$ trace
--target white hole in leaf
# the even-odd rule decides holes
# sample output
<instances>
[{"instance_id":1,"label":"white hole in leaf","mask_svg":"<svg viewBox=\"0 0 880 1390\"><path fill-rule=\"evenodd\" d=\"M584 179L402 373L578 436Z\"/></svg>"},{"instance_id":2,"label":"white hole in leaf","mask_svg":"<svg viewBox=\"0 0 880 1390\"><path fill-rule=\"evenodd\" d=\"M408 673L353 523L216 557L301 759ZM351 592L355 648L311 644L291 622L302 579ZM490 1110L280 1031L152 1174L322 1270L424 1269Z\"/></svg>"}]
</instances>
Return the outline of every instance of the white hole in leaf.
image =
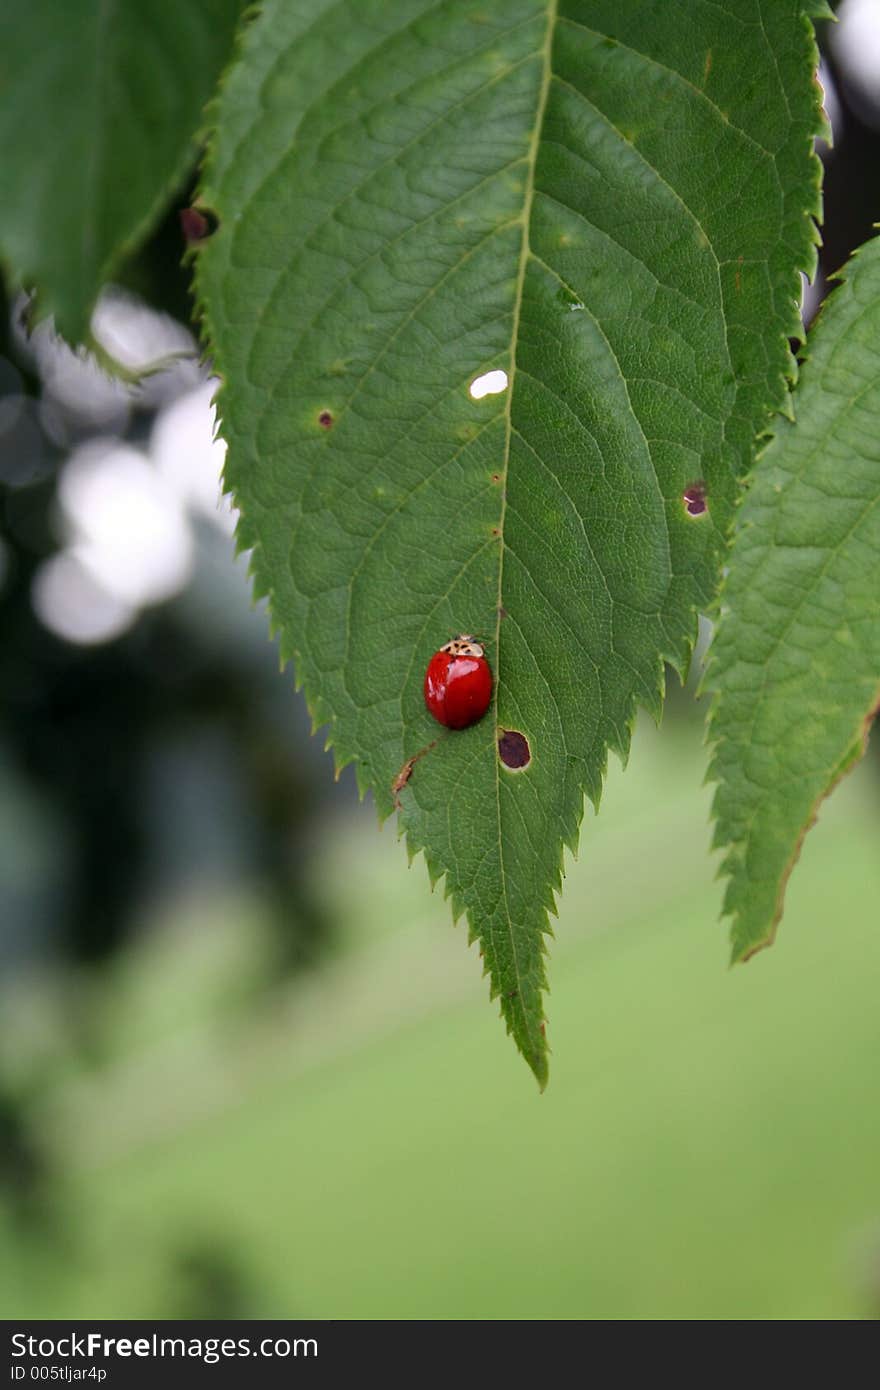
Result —
<instances>
[{"instance_id":1,"label":"white hole in leaf","mask_svg":"<svg viewBox=\"0 0 880 1390\"><path fill-rule=\"evenodd\" d=\"M503 392L508 387L508 374L502 370L492 370L478 377L471 384L469 390L471 397L476 400L486 396Z\"/></svg>"}]
</instances>

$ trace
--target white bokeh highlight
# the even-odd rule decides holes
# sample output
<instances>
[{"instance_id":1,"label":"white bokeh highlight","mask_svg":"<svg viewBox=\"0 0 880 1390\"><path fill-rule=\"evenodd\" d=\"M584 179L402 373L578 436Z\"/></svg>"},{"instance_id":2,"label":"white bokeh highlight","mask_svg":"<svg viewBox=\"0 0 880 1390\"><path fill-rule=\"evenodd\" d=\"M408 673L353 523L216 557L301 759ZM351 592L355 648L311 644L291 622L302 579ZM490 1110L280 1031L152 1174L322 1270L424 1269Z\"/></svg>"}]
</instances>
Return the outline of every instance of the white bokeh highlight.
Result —
<instances>
[{"instance_id":1,"label":"white bokeh highlight","mask_svg":"<svg viewBox=\"0 0 880 1390\"><path fill-rule=\"evenodd\" d=\"M226 451L225 443L216 435L216 414L212 403L217 387L216 380L208 380L194 390L187 392L165 408L156 419L150 441L150 451L159 476L185 509L211 522L225 533L231 535L235 526L236 515L229 499L221 493L221 477Z\"/></svg>"},{"instance_id":2,"label":"white bokeh highlight","mask_svg":"<svg viewBox=\"0 0 880 1390\"><path fill-rule=\"evenodd\" d=\"M193 541L188 523L173 494L145 454L126 443L95 441L75 451L61 476L58 495L66 530L82 565L109 594L134 608L160 602L178 593L190 576L193 559Z\"/></svg>"},{"instance_id":3,"label":"white bokeh highlight","mask_svg":"<svg viewBox=\"0 0 880 1390\"><path fill-rule=\"evenodd\" d=\"M829 26L828 40L844 83L853 98L860 117L875 129L880 129L880 0L843 0L837 11L837 23Z\"/></svg>"},{"instance_id":4,"label":"white bokeh highlight","mask_svg":"<svg viewBox=\"0 0 880 1390\"><path fill-rule=\"evenodd\" d=\"M78 645L93 645L103 643L121 635L130 627L136 615L136 610L108 591L96 580L73 548L51 556L37 569L32 584L32 600L35 612L47 629L60 638Z\"/></svg>"}]
</instances>

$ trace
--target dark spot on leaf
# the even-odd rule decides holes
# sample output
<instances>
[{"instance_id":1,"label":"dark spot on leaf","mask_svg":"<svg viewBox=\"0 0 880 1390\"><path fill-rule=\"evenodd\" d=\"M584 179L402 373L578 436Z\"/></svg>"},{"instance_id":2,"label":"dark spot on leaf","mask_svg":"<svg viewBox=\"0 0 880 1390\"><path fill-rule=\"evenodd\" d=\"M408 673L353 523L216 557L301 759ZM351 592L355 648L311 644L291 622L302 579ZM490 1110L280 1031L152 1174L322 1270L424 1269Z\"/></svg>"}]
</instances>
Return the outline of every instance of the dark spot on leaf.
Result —
<instances>
[{"instance_id":1,"label":"dark spot on leaf","mask_svg":"<svg viewBox=\"0 0 880 1390\"><path fill-rule=\"evenodd\" d=\"M496 526L492 528L492 535L495 537L500 537L501 533L500 528Z\"/></svg>"},{"instance_id":2,"label":"dark spot on leaf","mask_svg":"<svg viewBox=\"0 0 880 1390\"><path fill-rule=\"evenodd\" d=\"M496 472L491 475L491 481L496 484L501 483L501 474Z\"/></svg>"},{"instance_id":3,"label":"dark spot on leaf","mask_svg":"<svg viewBox=\"0 0 880 1390\"><path fill-rule=\"evenodd\" d=\"M188 246L195 246L205 241L216 231L219 225L219 219L210 209L199 207L188 207L180 211L179 217L184 240Z\"/></svg>"},{"instance_id":4,"label":"dark spot on leaf","mask_svg":"<svg viewBox=\"0 0 880 1390\"><path fill-rule=\"evenodd\" d=\"M515 999L518 995L518 990L512 990L507 995L508 999Z\"/></svg>"},{"instance_id":5,"label":"dark spot on leaf","mask_svg":"<svg viewBox=\"0 0 880 1390\"><path fill-rule=\"evenodd\" d=\"M708 509L706 493L706 486L704 481L700 480L688 486L681 495L687 514L691 516L698 516L704 514Z\"/></svg>"},{"instance_id":6,"label":"dark spot on leaf","mask_svg":"<svg viewBox=\"0 0 880 1390\"><path fill-rule=\"evenodd\" d=\"M499 605L497 610L498 618L502 620L508 616L508 613L506 609L503 605Z\"/></svg>"},{"instance_id":7,"label":"dark spot on leaf","mask_svg":"<svg viewBox=\"0 0 880 1390\"><path fill-rule=\"evenodd\" d=\"M498 746L499 756L503 764L511 770L520 770L528 766L531 760L531 753L528 741L524 735L517 731L504 730L500 732L498 739Z\"/></svg>"},{"instance_id":8,"label":"dark spot on leaf","mask_svg":"<svg viewBox=\"0 0 880 1390\"><path fill-rule=\"evenodd\" d=\"M318 414L318 422L321 427L328 430L334 425L334 418L331 412L325 409Z\"/></svg>"}]
</instances>

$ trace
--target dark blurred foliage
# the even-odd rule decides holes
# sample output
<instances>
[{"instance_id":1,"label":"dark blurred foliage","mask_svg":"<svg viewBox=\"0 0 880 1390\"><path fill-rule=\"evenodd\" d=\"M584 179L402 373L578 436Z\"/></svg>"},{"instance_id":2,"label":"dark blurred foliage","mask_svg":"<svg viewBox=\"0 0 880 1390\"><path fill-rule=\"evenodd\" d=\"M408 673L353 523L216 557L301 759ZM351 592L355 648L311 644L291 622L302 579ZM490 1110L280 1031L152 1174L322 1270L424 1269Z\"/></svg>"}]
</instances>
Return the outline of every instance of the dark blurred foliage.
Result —
<instances>
[{"instance_id":1,"label":"dark blurred foliage","mask_svg":"<svg viewBox=\"0 0 880 1390\"><path fill-rule=\"evenodd\" d=\"M249 1284L234 1251L226 1248L217 1234L205 1238L193 1237L171 1255L168 1282L170 1294L166 1316L170 1318L199 1320L256 1318L260 1316L260 1301Z\"/></svg>"},{"instance_id":2,"label":"dark blurred foliage","mask_svg":"<svg viewBox=\"0 0 880 1390\"><path fill-rule=\"evenodd\" d=\"M0 1191L10 1197L10 1210L17 1225L28 1234L42 1236L48 1234L54 1224L50 1222L52 1182L53 1174L42 1148L32 1132L29 1120L29 1099L26 1093L7 1087L0 1089Z\"/></svg>"},{"instance_id":3,"label":"dark blurred foliage","mask_svg":"<svg viewBox=\"0 0 880 1390\"><path fill-rule=\"evenodd\" d=\"M120 285L138 294L148 303L186 324L193 324L195 308L191 277L181 262L183 247L180 213L192 204L196 189L196 177L190 176L170 203L167 211L151 237L144 246L123 265L115 278Z\"/></svg>"},{"instance_id":4,"label":"dark blurred foliage","mask_svg":"<svg viewBox=\"0 0 880 1390\"><path fill-rule=\"evenodd\" d=\"M98 645L76 645L51 633L35 611L31 589L37 568L59 548L58 488L67 452L45 436L33 441L41 462L35 470L14 466L0 483L0 801L15 820L17 799L39 808L39 819L52 828L47 847L15 868L13 885L0 884L0 964L7 974L23 965L63 965L59 1023L71 1048L95 1062L102 1053L102 1017L95 990L132 937L156 904L192 887L246 889L258 904L272 935L247 983L251 1004L294 972L315 964L332 943L334 927L309 876L309 851L324 806L351 804L352 778L335 788L330 761L309 733L309 720L289 674L281 678L264 613L253 609L243 563L234 563L232 541L208 523L195 524L196 567L187 588L167 603L147 608L122 636ZM31 1115L44 1086L39 1063L4 1081L5 1061L0 1069L0 1190L14 1223L34 1245L47 1241L60 1253L74 1237L64 1213L61 1181ZM167 1277L177 1316L230 1317L252 1315L256 1306L232 1250L182 1232L180 1247L167 1250ZM120 279L155 306L184 319L192 309L176 205ZM0 303L0 366L16 389L39 402L44 386L20 350L9 303ZM135 410L124 437L136 446L146 441L156 412Z\"/></svg>"},{"instance_id":5,"label":"dark blurred foliage","mask_svg":"<svg viewBox=\"0 0 880 1390\"><path fill-rule=\"evenodd\" d=\"M125 942L154 864L155 813L144 787L158 750L169 745L188 746L204 729L215 731L243 825L242 874L262 884L274 907L278 969L298 968L317 959L331 928L310 890L305 869L306 843L323 790L333 785L328 762L307 751L304 713L287 680L279 680L276 654L266 638L264 651L211 630L211 603L193 614L191 605L177 600L149 610L119 639L96 646L75 646L50 633L35 614L31 596L35 570L58 546L54 512L62 450L54 449L56 469L46 478L27 487L0 484L0 527L7 573L0 594L0 748L61 828L68 868L53 902L54 919L39 935L76 962L99 966ZM181 314L191 308L188 273L181 267L181 235L175 206L122 279ZM40 395L40 383L16 355L8 305L3 305L0 355L14 362L29 394ZM200 537L208 562L222 545L231 570L232 546L214 536ZM280 729L272 710L282 692L289 706L289 730ZM151 420L135 415L128 437L145 435ZM4 937L18 940L14 922L5 922Z\"/></svg>"},{"instance_id":6,"label":"dark blurred foliage","mask_svg":"<svg viewBox=\"0 0 880 1390\"><path fill-rule=\"evenodd\" d=\"M184 739L207 727L219 730L244 796L250 843L256 850L252 870L275 897L280 960L293 967L314 960L329 927L303 880L299 840L307 833L320 791L311 766L277 743L254 684L254 673L233 647L222 655L200 647L197 631L184 625L172 605L148 614L120 639L95 648L73 647L46 631L34 616L29 596L35 556L16 543L13 531L13 573L3 601L4 640L0 649L1 735L12 751L18 772L50 803L63 823L72 863L53 937L75 960L98 964L124 942L150 859L151 822L144 799L144 774L154 750L175 735Z\"/></svg>"},{"instance_id":7,"label":"dark blurred foliage","mask_svg":"<svg viewBox=\"0 0 880 1390\"><path fill-rule=\"evenodd\" d=\"M836 132L835 147L825 161L823 242L820 254L821 271L828 278L843 267L853 250L871 237L880 221L880 90L876 94L876 101L870 104L850 80L835 53L830 25L826 24L820 28L820 42L823 61L832 80L840 105L840 130Z\"/></svg>"}]
</instances>

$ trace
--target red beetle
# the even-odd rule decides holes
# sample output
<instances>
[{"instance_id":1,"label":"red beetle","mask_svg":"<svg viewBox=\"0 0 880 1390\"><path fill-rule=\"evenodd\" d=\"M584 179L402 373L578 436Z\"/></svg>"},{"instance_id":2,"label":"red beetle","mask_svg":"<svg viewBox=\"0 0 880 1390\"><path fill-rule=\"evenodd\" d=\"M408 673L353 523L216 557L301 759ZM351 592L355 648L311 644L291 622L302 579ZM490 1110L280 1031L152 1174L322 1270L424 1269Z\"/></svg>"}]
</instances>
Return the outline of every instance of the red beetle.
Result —
<instances>
[{"instance_id":1,"label":"red beetle","mask_svg":"<svg viewBox=\"0 0 880 1390\"><path fill-rule=\"evenodd\" d=\"M483 717L490 704L493 683L491 670L481 645L472 635L462 635L442 646L429 661L425 677L424 692L426 705L433 718L446 727L458 730L468 727Z\"/></svg>"}]
</instances>

